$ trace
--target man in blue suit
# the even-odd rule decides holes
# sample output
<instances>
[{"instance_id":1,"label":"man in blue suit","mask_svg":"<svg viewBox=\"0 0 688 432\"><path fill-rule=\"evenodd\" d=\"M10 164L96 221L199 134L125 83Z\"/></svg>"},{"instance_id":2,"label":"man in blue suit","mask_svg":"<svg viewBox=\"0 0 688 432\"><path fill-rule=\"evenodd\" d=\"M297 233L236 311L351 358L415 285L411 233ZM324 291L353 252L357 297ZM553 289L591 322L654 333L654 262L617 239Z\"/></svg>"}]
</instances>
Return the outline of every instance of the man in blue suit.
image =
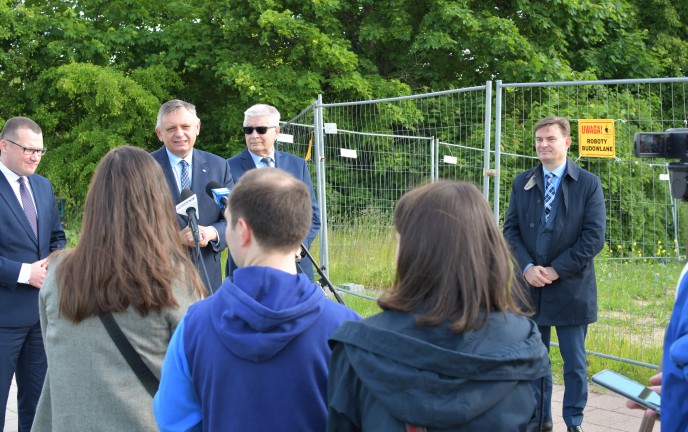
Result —
<instances>
[{"instance_id":1,"label":"man in blue suit","mask_svg":"<svg viewBox=\"0 0 688 432\"><path fill-rule=\"evenodd\" d=\"M19 431L30 431L47 367L38 313L38 294L44 280L48 265L48 257L51 252L65 247L66 242L52 186L46 178L34 173L45 151L41 128L33 121L24 117L14 117L7 121L0 135L0 212L3 233L0 237L0 400L6 406L13 375L16 375ZM4 429L5 415L5 409L0 414L0 430Z\"/></svg>"},{"instance_id":2,"label":"man in blue suit","mask_svg":"<svg viewBox=\"0 0 688 432\"><path fill-rule=\"evenodd\" d=\"M212 181L229 188L233 187L232 177L227 161L220 157L194 148L195 141L200 132L200 120L197 116L195 106L180 100L170 100L162 105L157 116L156 133L165 146L151 153L162 168L167 180L174 203L181 202L181 191L188 188L198 197L198 220L199 242L202 259L198 259L195 252L195 243L186 216L177 215L182 241L188 246L209 293L213 293L222 284L221 253L227 246L225 235L226 222L222 211L205 192L206 185Z\"/></svg>"},{"instance_id":3,"label":"man in blue suit","mask_svg":"<svg viewBox=\"0 0 688 432\"><path fill-rule=\"evenodd\" d=\"M288 172L308 186L310 191L312 204L312 215L309 233L302 243L309 249L320 228L320 210L314 194L311 177L305 160L294 155L276 150L274 144L280 132L280 113L275 107L264 104L258 104L249 108L244 114L244 131L247 148L228 160L235 184L243 174L249 170L257 168L276 167ZM314 276L312 264L307 258L300 261L299 268L313 282ZM236 267L230 254L227 265L227 275L231 276ZM296 259L300 259L299 255Z\"/></svg>"},{"instance_id":4,"label":"man in blue suit","mask_svg":"<svg viewBox=\"0 0 688 432\"><path fill-rule=\"evenodd\" d=\"M571 143L570 125L567 119L560 117L548 117L535 124L536 149L541 165L515 176L504 226L504 234L511 246L530 293L530 299L535 311L534 319L538 325L545 345L549 351L552 325L556 327L560 350L564 364L564 380L563 417L569 432L582 432L583 411L587 401L587 369L584 343L588 324L597 321L597 297L595 273L593 260L604 244L606 222L605 204L600 180L597 176L579 167L566 156ZM543 412L537 410L527 431L552 430L551 398L552 384L551 375L533 384L538 408L543 404Z\"/></svg>"}]
</instances>

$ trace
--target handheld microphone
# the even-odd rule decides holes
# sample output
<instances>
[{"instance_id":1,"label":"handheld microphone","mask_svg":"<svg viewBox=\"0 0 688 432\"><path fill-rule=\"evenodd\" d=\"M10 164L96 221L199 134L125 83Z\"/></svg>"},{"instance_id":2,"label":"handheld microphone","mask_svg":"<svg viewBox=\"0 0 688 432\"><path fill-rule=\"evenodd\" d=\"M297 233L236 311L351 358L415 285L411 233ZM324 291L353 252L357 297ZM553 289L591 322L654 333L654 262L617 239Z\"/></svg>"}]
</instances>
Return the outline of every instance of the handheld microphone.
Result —
<instances>
[{"instance_id":1,"label":"handheld microphone","mask_svg":"<svg viewBox=\"0 0 688 432\"><path fill-rule=\"evenodd\" d=\"M230 190L224 187L218 183L214 181L207 183L205 190L206 192L222 210L227 207L229 198Z\"/></svg>"},{"instance_id":2,"label":"handheld microphone","mask_svg":"<svg viewBox=\"0 0 688 432\"><path fill-rule=\"evenodd\" d=\"M188 217L188 221L195 243L198 244L200 240L199 238L198 219L198 203L197 196L188 188L181 191L181 197L182 201L176 206L176 212L181 215L185 215Z\"/></svg>"}]
</instances>

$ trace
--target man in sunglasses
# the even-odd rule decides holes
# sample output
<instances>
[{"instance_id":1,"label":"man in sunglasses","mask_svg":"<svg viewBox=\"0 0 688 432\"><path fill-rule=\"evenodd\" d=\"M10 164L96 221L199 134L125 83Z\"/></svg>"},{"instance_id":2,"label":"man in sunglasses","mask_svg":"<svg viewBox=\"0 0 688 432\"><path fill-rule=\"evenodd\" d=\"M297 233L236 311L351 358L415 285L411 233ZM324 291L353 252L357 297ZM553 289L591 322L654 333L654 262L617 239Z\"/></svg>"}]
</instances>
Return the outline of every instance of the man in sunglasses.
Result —
<instances>
[{"instance_id":1,"label":"man in sunglasses","mask_svg":"<svg viewBox=\"0 0 688 432\"><path fill-rule=\"evenodd\" d=\"M320 210L314 194L311 177L305 160L297 156L276 150L274 145L280 132L280 113L274 106L263 104L256 104L245 111L243 127L246 143L246 149L228 160L234 182L237 183L240 177L249 170L257 168L277 167L288 172L308 186L310 191L312 206L312 215L310 229L307 236L303 242L308 249L320 229ZM314 278L312 263L306 258L299 263L299 270L313 282ZM227 276L231 276L236 267L230 254L226 268Z\"/></svg>"},{"instance_id":2,"label":"man in sunglasses","mask_svg":"<svg viewBox=\"0 0 688 432\"><path fill-rule=\"evenodd\" d=\"M7 403L13 374L17 383L18 431L30 431L47 368L47 363L39 319L38 294L44 280L48 266L48 255L54 251L65 247L66 242L52 185L49 180L35 173L45 151L41 127L31 119L24 117L16 117L8 119L0 134L0 215L3 230L0 239L0 403ZM4 430L5 414L4 409L0 415L0 430Z\"/></svg>"}]
</instances>

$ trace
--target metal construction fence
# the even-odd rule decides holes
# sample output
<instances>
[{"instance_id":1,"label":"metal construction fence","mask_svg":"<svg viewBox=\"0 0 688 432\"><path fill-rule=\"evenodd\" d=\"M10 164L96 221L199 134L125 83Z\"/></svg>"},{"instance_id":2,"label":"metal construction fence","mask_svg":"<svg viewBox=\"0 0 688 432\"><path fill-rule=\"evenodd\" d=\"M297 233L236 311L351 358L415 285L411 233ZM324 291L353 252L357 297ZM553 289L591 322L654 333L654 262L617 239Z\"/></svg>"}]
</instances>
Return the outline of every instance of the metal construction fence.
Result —
<instances>
[{"instance_id":1,"label":"metal construction fence","mask_svg":"<svg viewBox=\"0 0 688 432\"><path fill-rule=\"evenodd\" d=\"M600 323L592 328L590 337L627 338L634 341L641 337L660 344L670 308L673 287L640 286L651 293L643 296L630 289L620 293L614 282L604 283L605 275L628 270L618 268L621 263L657 263L681 260L686 254L686 206L671 197L667 160L635 158L632 150L635 132L657 132L688 125L688 78L592 81L541 83L493 83L475 87L393 98L339 103L324 103L321 96L298 116L284 123L279 148L308 158L323 219L317 253L321 265L336 285L348 283L363 285L371 296L392 283L394 247L392 217L396 201L411 188L438 179L465 180L477 185L492 205L495 219L502 224L514 175L538 164L534 144L534 124L547 115L562 115L571 121L573 143L568 155L581 166L599 176L603 185L607 214L606 245L597 262L604 261L608 267L599 272ZM612 158L579 158L578 124L581 119L613 119L617 155ZM606 354L631 358L635 361L657 363L656 349L627 354L629 343L621 343L617 352ZM650 314L639 330L636 312L642 310Z\"/></svg>"}]
</instances>

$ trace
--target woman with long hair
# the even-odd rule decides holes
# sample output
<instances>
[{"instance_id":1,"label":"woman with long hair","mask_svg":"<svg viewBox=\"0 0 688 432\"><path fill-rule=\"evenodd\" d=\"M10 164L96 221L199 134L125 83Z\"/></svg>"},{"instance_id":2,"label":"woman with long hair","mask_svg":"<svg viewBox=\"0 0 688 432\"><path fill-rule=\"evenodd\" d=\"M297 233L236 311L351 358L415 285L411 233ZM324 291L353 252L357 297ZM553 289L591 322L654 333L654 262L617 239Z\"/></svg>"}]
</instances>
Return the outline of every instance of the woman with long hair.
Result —
<instances>
[{"instance_id":1,"label":"woman with long hair","mask_svg":"<svg viewBox=\"0 0 688 432\"><path fill-rule=\"evenodd\" d=\"M202 297L203 285L178 236L173 203L161 168L146 151L130 146L123 146L109 151L99 164L93 176L85 202L81 235L75 248L55 254L39 296L40 319L48 363L48 369L32 430L39 431L134 431L157 430L152 410L152 397L130 367L106 330L99 316L110 313L143 362L158 379L168 343L178 323L189 306Z\"/></svg>"},{"instance_id":2,"label":"woman with long hair","mask_svg":"<svg viewBox=\"0 0 688 432\"><path fill-rule=\"evenodd\" d=\"M345 323L332 337L333 355L331 359L328 389L328 431L402 431L406 430L451 431L525 431L536 404L532 389L533 381L547 373L549 366L548 354L541 342L537 327L524 313L525 298L515 279L513 258L484 198L475 186L466 182L441 181L417 188L404 195L398 203L395 214L397 236L396 275L392 290L377 301L383 312L362 321Z\"/></svg>"}]
</instances>

